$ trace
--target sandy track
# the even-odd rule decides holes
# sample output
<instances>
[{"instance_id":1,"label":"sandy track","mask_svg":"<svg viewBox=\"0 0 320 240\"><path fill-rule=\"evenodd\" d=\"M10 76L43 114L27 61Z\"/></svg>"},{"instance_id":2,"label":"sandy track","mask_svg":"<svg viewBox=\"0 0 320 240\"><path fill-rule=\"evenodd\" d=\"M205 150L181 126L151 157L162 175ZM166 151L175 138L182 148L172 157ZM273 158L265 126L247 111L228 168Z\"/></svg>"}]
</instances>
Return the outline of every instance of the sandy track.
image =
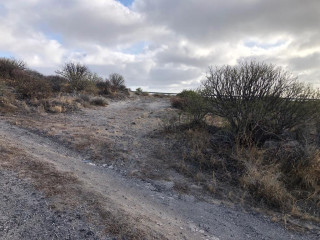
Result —
<instances>
[{"instance_id":1,"label":"sandy track","mask_svg":"<svg viewBox=\"0 0 320 240\"><path fill-rule=\"evenodd\" d=\"M164 191L157 191L144 181L125 177L111 169L84 162L85 156L69 149L62 144L47 137L12 125L2 120L0 124L0 135L3 140L26 152L29 156L40 161L53 164L59 172L71 172L81 183L81 187L87 192L96 193L92 197L99 196L106 201L105 207L108 212L112 209L119 210L133 218L127 223L145 230L146 238L151 239L157 238L180 239L315 239L319 237L312 235L301 235L287 231L281 226L271 222L268 218L256 213L246 213L240 210L227 207L221 204L198 201L193 198L189 199L182 199L168 194ZM159 122L140 120L147 114L155 115L164 111L169 108L168 101L164 99L155 101L148 99L137 99L124 102L111 103L108 107L97 110L85 110L84 116L78 116L79 124L84 121L92 127L102 126L112 130L112 134L108 135L108 138L116 149L126 146L129 157L137 155L143 162L148 160L150 152L143 150L143 142L151 140L143 138L146 134L159 126ZM75 121L77 117L73 115L71 120Z\"/></svg>"}]
</instances>

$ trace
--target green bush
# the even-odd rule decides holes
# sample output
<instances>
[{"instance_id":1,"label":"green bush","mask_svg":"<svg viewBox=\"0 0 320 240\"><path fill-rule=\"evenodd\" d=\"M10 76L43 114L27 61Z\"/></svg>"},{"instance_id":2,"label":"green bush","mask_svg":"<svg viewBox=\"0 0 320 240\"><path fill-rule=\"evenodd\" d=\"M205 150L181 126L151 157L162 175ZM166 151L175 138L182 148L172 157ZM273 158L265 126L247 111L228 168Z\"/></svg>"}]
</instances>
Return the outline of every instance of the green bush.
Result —
<instances>
[{"instance_id":1,"label":"green bush","mask_svg":"<svg viewBox=\"0 0 320 240\"><path fill-rule=\"evenodd\" d=\"M137 95L142 95L143 93L143 92L142 88L137 88L135 92Z\"/></svg>"},{"instance_id":2,"label":"green bush","mask_svg":"<svg viewBox=\"0 0 320 240\"><path fill-rule=\"evenodd\" d=\"M208 110L208 105L205 99L201 95L201 94L195 91L191 90L184 90L180 93L176 95L178 96L171 98L171 103L173 107L181 109L186 112L192 116L194 121L196 122L200 122L206 114Z\"/></svg>"}]
</instances>

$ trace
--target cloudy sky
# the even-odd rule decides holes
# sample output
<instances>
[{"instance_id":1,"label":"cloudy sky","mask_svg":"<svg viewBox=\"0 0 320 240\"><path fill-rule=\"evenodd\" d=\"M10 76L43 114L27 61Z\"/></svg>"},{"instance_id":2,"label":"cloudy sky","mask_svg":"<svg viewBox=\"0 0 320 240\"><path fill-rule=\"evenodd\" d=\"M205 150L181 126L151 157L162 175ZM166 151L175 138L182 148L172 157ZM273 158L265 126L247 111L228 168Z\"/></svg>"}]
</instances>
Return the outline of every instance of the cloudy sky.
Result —
<instances>
[{"instance_id":1,"label":"cloudy sky","mask_svg":"<svg viewBox=\"0 0 320 240\"><path fill-rule=\"evenodd\" d=\"M65 62L73 61L87 64L92 70L105 77L114 72L124 75L127 85L132 88L141 87L145 90L152 90L168 92L175 92L185 89L196 88L204 77L209 66L219 66L227 64L235 64L242 59L255 59L282 66L304 81L320 87L320 0L143 0L0 0L0 57L13 57L25 60L30 68L35 69L45 74L52 74Z\"/></svg>"}]
</instances>

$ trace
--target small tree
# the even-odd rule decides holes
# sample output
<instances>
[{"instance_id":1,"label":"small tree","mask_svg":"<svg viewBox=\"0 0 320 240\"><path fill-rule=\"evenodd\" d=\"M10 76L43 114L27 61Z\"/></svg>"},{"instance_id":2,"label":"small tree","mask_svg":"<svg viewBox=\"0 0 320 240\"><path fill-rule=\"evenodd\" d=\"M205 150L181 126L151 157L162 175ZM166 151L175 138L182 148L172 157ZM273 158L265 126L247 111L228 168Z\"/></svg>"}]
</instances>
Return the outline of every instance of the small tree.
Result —
<instances>
[{"instance_id":1,"label":"small tree","mask_svg":"<svg viewBox=\"0 0 320 240\"><path fill-rule=\"evenodd\" d=\"M318 112L319 103L318 98L318 93L311 88L299 82L289 74L280 68L271 64L261 63L253 61L249 62L242 62L236 66L225 66L218 68L209 68L209 72L206 79L203 83L203 96L211 102L213 113L225 118L229 121L232 131L239 137L241 141L252 141L259 142L264 141L267 136L278 136L286 130L291 129L307 122L315 118Z\"/></svg>"},{"instance_id":2,"label":"small tree","mask_svg":"<svg viewBox=\"0 0 320 240\"><path fill-rule=\"evenodd\" d=\"M124 77L121 75L116 73L112 73L111 75L110 73L109 80L112 86L118 89L120 89L123 85L124 87Z\"/></svg>"},{"instance_id":3,"label":"small tree","mask_svg":"<svg viewBox=\"0 0 320 240\"><path fill-rule=\"evenodd\" d=\"M77 63L69 62L64 65L61 70L57 70L56 73L61 76L67 79L70 84L71 89L74 91L81 91L85 89L90 81L89 81L92 74L87 66Z\"/></svg>"}]
</instances>

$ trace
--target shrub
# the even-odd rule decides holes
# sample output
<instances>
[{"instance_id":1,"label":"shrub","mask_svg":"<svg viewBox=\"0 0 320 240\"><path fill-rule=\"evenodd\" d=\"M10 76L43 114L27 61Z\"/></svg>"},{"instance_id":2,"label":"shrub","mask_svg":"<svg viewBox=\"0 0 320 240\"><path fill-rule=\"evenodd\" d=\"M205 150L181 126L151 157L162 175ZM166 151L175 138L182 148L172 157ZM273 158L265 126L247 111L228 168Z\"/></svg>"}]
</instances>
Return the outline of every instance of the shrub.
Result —
<instances>
[{"instance_id":1,"label":"shrub","mask_svg":"<svg viewBox=\"0 0 320 240\"><path fill-rule=\"evenodd\" d=\"M111 74L110 73L109 80L110 82L113 87L119 89L123 86L124 86L124 77L122 75L115 73Z\"/></svg>"},{"instance_id":2,"label":"shrub","mask_svg":"<svg viewBox=\"0 0 320 240\"><path fill-rule=\"evenodd\" d=\"M185 105L186 107L186 103L185 99L184 99L180 97L174 96L170 98L171 106L175 108L182 109L184 109Z\"/></svg>"},{"instance_id":3,"label":"shrub","mask_svg":"<svg viewBox=\"0 0 320 240\"><path fill-rule=\"evenodd\" d=\"M147 96L149 96L149 93L142 90L142 88L137 88L135 92L136 95Z\"/></svg>"},{"instance_id":4,"label":"shrub","mask_svg":"<svg viewBox=\"0 0 320 240\"><path fill-rule=\"evenodd\" d=\"M12 59L4 58L0 58L0 77L5 78L12 78L14 70L25 70L26 68L26 64L21 60Z\"/></svg>"},{"instance_id":5,"label":"shrub","mask_svg":"<svg viewBox=\"0 0 320 240\"><path fill-rule=\"evenodd\" d=\"M102 79L96 82L96 85L99 90L99 93L102 94L109 95L113 95L117 93L117 92L121 92L125 93L127 90L126 86L124 84L124 78L120 74L114 73L110 75L109 78L105 79L105 81L102 81Z\"/></svg>"},{"instance_id":6,"label":"shrub","mask_svg":"<svg viewBox=\"0 0 320 240\"><path fill-rule=\"evenodd\" d=\"M70 85L71 91L84 91L90 84L93 78L93 74L90 71L88 67L79 63L77 63L69 62L64 65L61 70L57 70L56 72L58 75L67 79Z\"/></svg>"},{"instance_id":7,"label":"shrub","mask_svg":"<svg viewBox=\"0 0 320 240\"><path fill-rule=\"evenodd\" d=\"M197 122L201 121L206 114L208 110L207 102L206 101L198 92L191 90L184 90L180 93L176 95L178 96L171 98L171 104L172 106L183 110L192 115L194 121Z\"/></svg>"},{"instance_id":8,"label":"shrub","mask_svg":"<svg viewBox=\"0 0 320 240\"><path fill-rule=\"evenodd\" d=\"M13 73L14 77L14 81L11 83L18 93L22 99L29 99L36 98L38 99L50 97L52 93L52 88L49 82L44 78L40 78L36 77L33 75L29 75L28 72L23 71L19 70L15 70Z\"/></svg>"},{"instance_id":9,"label":"shrub","mask_svg":"<svg viewBox=\"0 0 320 240\"><path fill-rule=\"evenodd\" d=\"M107 103L106 99L102 98L94 98L90 100L90 104L92 105L99 106L104 106L108 105L108 101Z\"/></svg>"},{"instance_id":10,"label":"shrub","mask_svg":"<svg viewBox=\"0 0 320 240\"><path fill-rule=\"evenodd\" d=\"M50 75L52 76L47 76L46 78L50 83L54 92L67 92L69 87L69 84L67 79L63 77L56 75Z\"/></svg>"},{"instance_id":11,"label":"shrub","mask_svg":"<svg viewBox=\"0 0 320 240\"><path fill-rule=\"evenodd\" d=\"M215 107L210 110L219 116L226 118L230 124L232 130L241 142L252 142L259 143L263 142L268 138L276 138L285 131L297 127L318 117L319 109L318 93L310 87L302 84L285 71L271 64L260 63L253 61L250 62L242 62L236 66L224 66L216 69L210 68L206 79L203 83L203 88L202 95Z\"/></svg>"},{"instance_id":12,"label":"shrub","mask_svg":"<svg viewBox=\"0 0 320 240\"><path fill-rule=\"evenodd\" d=\"M109 80L107 78L106 81L101 81L96 83L97 88L99 89L99 93L102 94L107 95L111 94L112 90L111 89L111 84Z\"/></svg>"},{"instance_id":13,"label":"shrub","mask_svg":"<svg viewBox=\"0 0 320 240\"><path fill-rule=\"evenodd\" d=\"M143 92L142 88L137 88L136 91L137 96L138 95L142 95L143 93Z\"/></svg>"}]
</instances>

